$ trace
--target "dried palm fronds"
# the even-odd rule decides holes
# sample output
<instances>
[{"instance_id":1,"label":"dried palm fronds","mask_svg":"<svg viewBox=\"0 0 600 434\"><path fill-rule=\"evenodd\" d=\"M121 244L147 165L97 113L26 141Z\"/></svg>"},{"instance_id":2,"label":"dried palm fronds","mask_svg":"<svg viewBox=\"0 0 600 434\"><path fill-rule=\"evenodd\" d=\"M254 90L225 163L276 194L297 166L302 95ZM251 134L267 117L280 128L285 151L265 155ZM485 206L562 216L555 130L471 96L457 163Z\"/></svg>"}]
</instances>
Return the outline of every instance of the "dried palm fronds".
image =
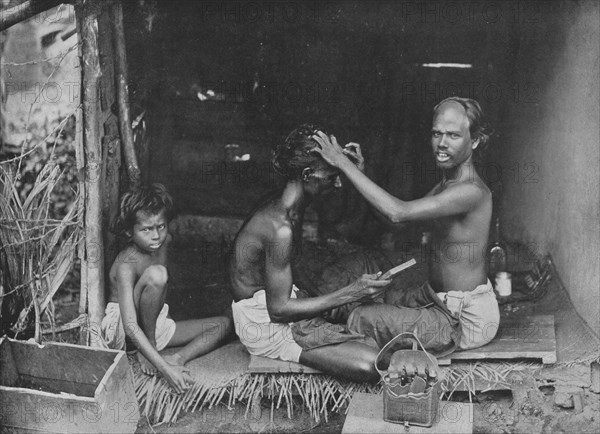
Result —
<instances>
[{"instance_id":1,"label":"dried palm fronds","mask_svg":"<svg viewBox=\"0 0 600 434\"><path fill-rule=\"evenodd\" d=\"M144 374L133 364L134 380L137 399L142 411L153 424L176 421L182 411L195 411L221 404L225 404L230 407L237 402L246 402L246 418L252 405L259 403L263 397L271 400L271 413L285 403L288 417L292 419L294 411L294 396L299 396L303 404L317 423L323 418L327 421L329 412L338 412L346 409L354 392L378 393L382 388L378 385L362 384L336 379L330 376L321 374L288 373L282 374L266 373L262 374L248 373L218 386L208 386L196 383L182 395L174 394L164 379Z\"/></svg>"},{"instance_id":2,"label":"dried palm fronds","mask_svg":"<svg viewBox=\"0 0 600 434\"><path fill-rule=\"evenodd\" d=\"M566 361L555 364L556 367L565 367L569 368L575 365L582 364L587 365L593 362L600 362L600 349L599 349L586 357L577 358L573 360Z\"/></svg>"},{"instance_id":3,"label":"dried palm fronds","mask_svg":"<svg viewBox=\"0 0 600 434\"><path fill-rule=\"evenodd\" d=\"M381 383L376 385L339 380L323 374L289 373L246 373L233 380L217 386L208 386L197 383L182 395L174 394L166 382L162 378L146 376L134 364L134 378L136 393L140 407L152 423L175 422L182 411L194 411L212 407L219 404L225 404L229 407L238 402L246 403L246 418L253 410L254 406L259 405L262 397L271 401L271 418L274 410L284 404L289 418L293 418L295 403L294 397L299 397L303 406L317 423L323 418L326 422L330 412L346 411L354 392L381 393ZM509 374L519 371L533 371L540 368L539 364L524 362L478 362L474 363L463 363L441 368L445 376L444 389L447 400L458 390L465 390L474 396L476 391L485 391L500 387L510 389L510 381Z\"/></svg>"},{"instance_id":4,"label":"dried palm fronds","mask_svg":"<svg viewBox=\"0 0 600 434\"><path fill-rule=\"evenodd\" d=\"M52 299L72 267L77 244L80 239L80 213L77 207L78 201L77 193L73 204L62 219L50 218L50 207L54 187L63 174L57 164L47 164L37 175L33 186L26 195L20 194L17 187L18 181L18 172L11 165L0 165L0 260L3 270L1 285L4 289L0 296L0 306L10 295L15 309L20 309L17 320L11 324L11 330L15 333L15 337L26 330L31 322L31 312L34 311L35 335L36 341L41 342L41 317L45 314L50 317L50 323L54 324Z\"/></svg>"},{"instance_id":5,"label":"dried palm fronds","mask_svg":"<svg viewBox=\"0 0 600 434\"><path fill-rule=\"evenodd\" d=\"M293 397L298 396L315 421L319 422L322 416L327 422L329 412L338 412L346 409L354 392L380 393L381 385L372 385L368 383L357 383L350 381L337 379L328 375L320 374L292 373L247 373L236 382L237 387L233 391L233 399L237 401L247 401L246 416L252 403L264 397L270 399L274 408L279 408L284 401L289 419L293 416Z\"/></svg>"},{"instance_id":6,"label":"dried palm fronds","mask_svg":"<svg viewBox=\"0 0 600 434\"><path fill-rule=\"evenodd\" d=\"M134 383L136 395L140 408L153 424L176 421L181 411L196 411L205 407L209 408L220 403L224 402L224 398L230 396L231 390L235 388L235 383L227 383L220 386L209 386L196 382L184 393L179 395L175 393L164 379L160 377L146 375L133 365Z\"/></svg>"},{"instance_id":7,"label":"dried palm fronds","mask_svg":"<svg viewBox=\"0 0 600 434\"><path fill-rule=\"evenodd\" d=\"M447 367L440 367L445 377L444 391L448 400L458 390L465 390L469 393L469 397L475 395L476 391L486 391L498 388L503 388L510 389L510 383L509 374L519 371L532 371L540 367L540 365L532 362L476 362L472 363L456 363Z\"/></svg>"}]
</instances>

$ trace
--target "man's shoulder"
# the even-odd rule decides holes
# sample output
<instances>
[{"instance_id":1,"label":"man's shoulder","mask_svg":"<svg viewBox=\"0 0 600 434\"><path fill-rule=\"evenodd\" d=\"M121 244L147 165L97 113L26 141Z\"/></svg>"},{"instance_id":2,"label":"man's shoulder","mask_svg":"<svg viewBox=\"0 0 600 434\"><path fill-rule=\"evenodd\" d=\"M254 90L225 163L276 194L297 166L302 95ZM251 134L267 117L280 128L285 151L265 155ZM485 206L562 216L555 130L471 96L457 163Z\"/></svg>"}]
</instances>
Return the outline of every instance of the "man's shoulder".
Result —
<instances>
[{"instance_id":1,"label":"man's shoulder","mask_svg":"<svg viewBox=\"0 0 600 434\"><path fill-rule=\"evenodd\" d=\"M446 186L445 191L450 191L464 195L473 195L477 196L482 199L485 199L486 197L491 196L491 192L485 183L478 177L476 178L471 178L467 180L463 180L455 182Z\"/></svg>"},{"instance_id":2,"label":"man's shoulder","mask_svg":"<svg viewBox=\"0 0 600 434\"><path fill-rule=\"evenodd\" d=\"M250 221L247 224L246 229L256 234L261 234L268 241L272 240L281 241L292 238L293 229L290 221L279 211L269 207L265 207L254 214Z\"/></svg>"}]
</instances>

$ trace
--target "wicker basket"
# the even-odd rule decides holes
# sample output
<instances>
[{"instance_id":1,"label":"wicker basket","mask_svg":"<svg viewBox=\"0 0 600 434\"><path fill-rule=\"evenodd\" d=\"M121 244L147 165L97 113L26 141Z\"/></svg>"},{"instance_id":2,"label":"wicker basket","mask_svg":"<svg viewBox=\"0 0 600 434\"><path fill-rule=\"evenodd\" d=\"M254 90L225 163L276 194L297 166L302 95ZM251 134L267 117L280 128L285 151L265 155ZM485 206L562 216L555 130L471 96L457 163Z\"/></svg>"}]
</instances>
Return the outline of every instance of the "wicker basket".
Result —
<instances>
[{"instance_id":1,"label":"wicker basket","mask_svg":"<svg viewBox=\"0 0 600 434\"><path fill-rule=\"evenodd\" d=\"M412 333L401 333L382 348L376 359L376 368L383 379L383 419L388 422L408 424L431 427L436 419L441 393L442 379L437 360L426 352L416 335ZM435 374L435 380L431 381L426 390L420 393L414 393L410 391L410 384L402 385L400 381L401 377L400 371L405 362L412 364L419 370L425 370L426 365L434 366ZM397 351L391 356L389 368L385 371L378 369L379 362L399 339L409 337L414 338L413 350L403 350ZM422 351L417 350L416 343L421 346Z\"/></svg>"}]
</instances>

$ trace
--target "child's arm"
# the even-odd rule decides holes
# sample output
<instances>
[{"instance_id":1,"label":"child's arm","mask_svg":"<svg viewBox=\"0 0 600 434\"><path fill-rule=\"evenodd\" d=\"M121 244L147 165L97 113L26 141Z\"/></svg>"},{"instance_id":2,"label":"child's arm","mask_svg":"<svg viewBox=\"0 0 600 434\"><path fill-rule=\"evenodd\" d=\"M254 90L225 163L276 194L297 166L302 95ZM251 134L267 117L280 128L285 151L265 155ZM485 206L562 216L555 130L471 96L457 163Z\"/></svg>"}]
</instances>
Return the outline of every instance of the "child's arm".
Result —
<instances>
[{"instance_id":1,"label":"child's arm","mask_svg":"<svg viewBox=\"0 0 600 434\"><path fill-rule=\"evenodd\" d=\"M138 323L136 309L133 297L133 291L136 278L135 270L128 263L123 263L118 267L116 275L119 306L124 327L126 334L134 343L138 349L159 371L176 391L180 393L186 388L186 380L182 368L171 365L164 360L150 342Z\"/></svg>"}]
</instances>

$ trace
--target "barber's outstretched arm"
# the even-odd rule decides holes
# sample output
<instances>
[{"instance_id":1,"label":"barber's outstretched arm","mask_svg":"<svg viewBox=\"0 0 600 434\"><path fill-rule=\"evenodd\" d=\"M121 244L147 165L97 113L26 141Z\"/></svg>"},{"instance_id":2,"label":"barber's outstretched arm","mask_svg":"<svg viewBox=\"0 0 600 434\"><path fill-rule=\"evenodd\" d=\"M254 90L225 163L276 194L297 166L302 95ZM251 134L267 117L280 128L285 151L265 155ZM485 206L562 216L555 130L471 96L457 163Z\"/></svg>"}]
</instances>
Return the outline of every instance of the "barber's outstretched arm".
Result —
<instances>
[{"instance_id":1,"label":"barber's outstretched arm","mask_svg":"<svg viewBox=\"0 0 600 434\"><path fill-rule=\"evenodd\" d=\"M480 187L474 184L460 184L448 188L439 194L428 196L412 201L403 201L390 194L371 180L363 173L349 160L333 135L328 136L319 131L312 138L319 143L320 147L313 150L320 154L326 162L342 171L366 200L392 223L399 223L407 221L428 220L462 214L471 210L480 202L484 193Z\"/></svg>"},{"instance_id":2,"label":"barber's outstretched arm","mask_svg":"<svg viewBox=\"0 0 600 434\"><path fill-rule=\"evenodd\" d=\"M272 322L291 322L315 317L321 313L340 306L357 301L364 301L372 299L379 295L391 281L387 280L377 280L380 274L364 275L351 284L336 291L317 297L297 299L291 298L292 286L291 252L292 248L292 231L290 227L285 226L278 229L274 240L266 245L266 257L265 272L267 308Z\"/></svg>"}]
</instances>

